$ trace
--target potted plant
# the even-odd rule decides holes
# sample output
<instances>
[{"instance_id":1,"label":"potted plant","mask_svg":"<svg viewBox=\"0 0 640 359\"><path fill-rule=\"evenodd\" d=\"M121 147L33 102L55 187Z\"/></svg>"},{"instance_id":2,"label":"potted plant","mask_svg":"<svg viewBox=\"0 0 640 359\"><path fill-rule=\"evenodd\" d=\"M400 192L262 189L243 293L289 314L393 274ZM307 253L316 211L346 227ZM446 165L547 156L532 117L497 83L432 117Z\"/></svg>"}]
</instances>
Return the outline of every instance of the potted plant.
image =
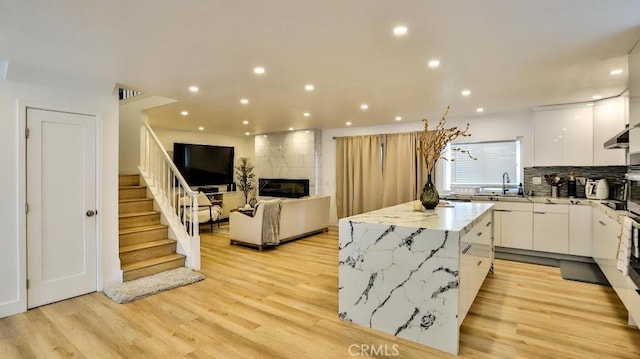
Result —
<instances>
[{"instance_id":1,"label":"potted plant","mask_svg":"<svg viewBox=\"0 0 640 359\"><path fill-rule=\"evenodd\" d=\"M252 191L256 189L255 181L255 176L253 173L254 168L251 164L248 158L244 157L240 157L238 161L236 168L236 176L238 183L238 187L241 192L243 192L245 199L245 203L248 204L249 202L249 195Z\"/></svg>"}]
</instances>

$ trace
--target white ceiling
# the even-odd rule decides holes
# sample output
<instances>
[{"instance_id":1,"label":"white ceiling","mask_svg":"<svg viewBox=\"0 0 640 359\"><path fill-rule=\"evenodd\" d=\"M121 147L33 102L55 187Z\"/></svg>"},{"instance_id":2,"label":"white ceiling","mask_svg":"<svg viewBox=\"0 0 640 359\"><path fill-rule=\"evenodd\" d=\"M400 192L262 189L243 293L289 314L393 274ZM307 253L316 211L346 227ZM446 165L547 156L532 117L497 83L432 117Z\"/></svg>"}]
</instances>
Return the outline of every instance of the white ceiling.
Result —
<instances>
[{"instance_id":1,"label":"white ceiling","mask_svg":"<svg viewBox=\"0 0 640 359\"><path fill-rule=\"evenodd\" d=\"M452 106L450 117L475 117L477 107L485 108L484 115L517 111L537 106L591 100L592 95L615 96L627 88L627 54L640 37L640 0L471 0L441 1L333 0L313 1L291 0L254 1L204 0L176 1L158 0L60 1L0 0L0 60L9 60L7 79L106 91L118 83L154 95L168 97L179 101L150 111L151 125L165 128L191 130L203 125L207 132L236 135L282 131L288 129L344 127L347 120L355 126L394 123L397 115L405 121L418 121L426 116L438 118L448 104ZM401 24L409 28L405 37L393 36L392 27ZM441 67L431 70L425 63L434 58L441 60ZM267 72L260 77L253 73L254 66L264 66ZM610 69L623 68L623 75L610 76ZM307 82L316 85L313 93L303 90ZM201 90L193 95L186 88L196 84ZM473 91L467 98L460 95L463 88ZM250 99L249 105L241 106L240 98ZM370 105L367 111L359 110L362 103ZM189 110L189 117L180 116L181 110Z\"/></svg>"}]
</instances>

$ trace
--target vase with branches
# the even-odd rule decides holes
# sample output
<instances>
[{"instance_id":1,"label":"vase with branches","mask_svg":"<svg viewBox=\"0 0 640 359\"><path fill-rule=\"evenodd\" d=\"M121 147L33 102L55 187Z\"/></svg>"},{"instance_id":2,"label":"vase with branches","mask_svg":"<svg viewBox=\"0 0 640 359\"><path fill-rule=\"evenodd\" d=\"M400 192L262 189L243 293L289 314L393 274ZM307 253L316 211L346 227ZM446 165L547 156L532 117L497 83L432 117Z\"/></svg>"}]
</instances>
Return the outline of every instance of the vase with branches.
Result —
<instances>
[{"instance_id":1,"label":"vase with branches","mask_svg":"<svg viewBox=\"0 0 640 359\"><path fill-rule=\"evenodd\" d=\"M433 209L439 203L439 196L435 187L432 181L432 176L434 173L436 164L439 159L450 160L442 155L448 143L459 137L470 137L468 122L464 130L455 126L448 128L446 126L446 118L451 107L447 106L444 114L433 130L429 130L429 120L424 118L424 128L419 137L419 143L418 150L423 157L427 174L427 181L421 194L421 201L423 206L427 209ZM467 149L455 148L451 148L452 151L466 154L473 158Z\"/></svg>"},{"instance_id":2,"label":"vase with branches","mask_svg":"<svg viewBox=\"0 0 640 359\"><path fill-rule=\"evenodd\" d=\"M248 158L244 157L240 157L238 161L236 168L236 176L238 183L238 188L244 195L245 199L245 203L249 203L249 194L256 189L255 181L255 176L253 173L254 166L252 166Z\"/></svg>"}]
</instances>

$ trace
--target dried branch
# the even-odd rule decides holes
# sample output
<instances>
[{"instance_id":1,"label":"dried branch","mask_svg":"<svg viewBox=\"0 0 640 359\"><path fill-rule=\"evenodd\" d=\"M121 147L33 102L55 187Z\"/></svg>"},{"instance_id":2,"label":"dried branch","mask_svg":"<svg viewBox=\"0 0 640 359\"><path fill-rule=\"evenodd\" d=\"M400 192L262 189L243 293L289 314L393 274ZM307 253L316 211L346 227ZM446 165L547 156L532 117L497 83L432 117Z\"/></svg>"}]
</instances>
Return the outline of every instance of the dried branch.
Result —
<instances>
[{"instance_id":1,"label":"dried branch","mask_svg":"<svg viewBox=\"0 0 640 359\"><path fill-rule=\"evenodd\" d=\"M419 150L423 156L428 174L432 174L435 168L435 165L438 159L449 160L441 155L447 143L454 140L459 137L468 137L472 135L469 132L469 125L468 122L464 130L460 130L457 126L446 128L446 117L451 106L447 106L444 114L436 126L434 130L429 130L429 123L428 119L424 119L424 128L419 138ZM475 159L471 155L468 150L456 149L452 149L461 153L466 153L470 158Z\"/></svg>"}]
</instances>

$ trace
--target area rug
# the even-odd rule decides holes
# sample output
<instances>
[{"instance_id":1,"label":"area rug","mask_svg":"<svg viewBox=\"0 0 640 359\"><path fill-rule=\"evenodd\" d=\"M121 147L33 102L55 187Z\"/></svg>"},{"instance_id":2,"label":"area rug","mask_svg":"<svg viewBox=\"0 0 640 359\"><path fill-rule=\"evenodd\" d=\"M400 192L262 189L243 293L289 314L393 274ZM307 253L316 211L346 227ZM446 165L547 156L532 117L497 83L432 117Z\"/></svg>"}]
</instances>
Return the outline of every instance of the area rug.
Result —
<instances>
[{"instance_id":1,"label":"area rug","mask_svg":"<svg viewBox=\"0 0 640 359\"><path fill-rule=\"evenodd\" d=\"M560 265L561 275L563 279L596 284L607 286L611 286L608 281L600 269L597 264L562 260L560 260Z\"/></svg>"},{"instance_id":2,"label":"area rug","mask_svg":"<svg viewBox=\"0 0 640 359\"><path fill-rule=\"evenodd\" d=\"M202 273L183 267L175 269L171 270L108 287L104 289L104 294L117 303L128 303L160 292L200 281L206 278Z\"/></svg>"}]
</instances>

